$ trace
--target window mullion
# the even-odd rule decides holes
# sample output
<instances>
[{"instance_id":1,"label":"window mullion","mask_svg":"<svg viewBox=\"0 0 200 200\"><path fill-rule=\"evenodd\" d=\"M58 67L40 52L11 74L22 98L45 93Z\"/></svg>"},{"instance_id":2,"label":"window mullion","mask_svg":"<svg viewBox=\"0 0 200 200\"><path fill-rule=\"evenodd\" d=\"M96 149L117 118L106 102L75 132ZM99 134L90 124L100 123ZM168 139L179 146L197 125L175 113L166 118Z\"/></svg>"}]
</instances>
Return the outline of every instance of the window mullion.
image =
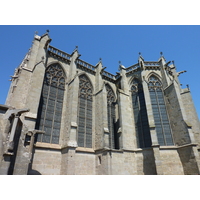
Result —
<instances>
[{"instance_id":1,"label":"window mullion","mask_svg":"<svg viewBox=\"0 0 200 200\"><path fill-rule=\"evenodd\" d=\"M44 114L43 125L42 130L44 131L45 124L46 118L47 109L49 100L50 89L51 87L50 88L50 84L49 82L48 89L48 94L46 100L46 105ZM43 139L44 134L41 134L41 141L42 143Z\"/></svg>"},{"instance_id":2,"label":"window mullion","mask_svg":"<svg viewBox=\"0 0 200 200\"><path fill-rule=\"evenodd\" d=\"M54 108L53 115L52 124L50 138L50 143L52 143L52 139L53 135L54 125L55 115L56 105L58 92L58 88L57 87L56 92L54 104Z\"/></svg>"},{"instance_id":3,"label":"window mullion","mask_svg":"<svg viewBox=\"0 0 200 200\"><path fill-rule=\"evenodd\" d=\"M163 122L161 113L160 106L158 98L157 89L155 88L156 99L158 107L160 119L162 130L163 133L162 133L164 141L165 146L166 144L166 140L164 132ZM160 89L161 89L161 88L160 87ZM161 91L162 93L162 90Z\"/></svg>"}]
</instances>

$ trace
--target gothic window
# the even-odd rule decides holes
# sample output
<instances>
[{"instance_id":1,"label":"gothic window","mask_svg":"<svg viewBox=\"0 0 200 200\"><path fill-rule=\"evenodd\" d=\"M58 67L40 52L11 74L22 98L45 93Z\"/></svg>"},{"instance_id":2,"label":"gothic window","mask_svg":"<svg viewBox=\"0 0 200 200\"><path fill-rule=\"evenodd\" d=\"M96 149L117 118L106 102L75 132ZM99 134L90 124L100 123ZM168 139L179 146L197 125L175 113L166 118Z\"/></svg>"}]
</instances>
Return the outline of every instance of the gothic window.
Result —
<instances>
[{"instance_id":1,"label":"gothic window","mask_svg":"<svg viewBox=\"0 0 200 200\"><path fill-rule=\"evenodd\" d=\"M78 130L77 139L78 145L79 147L83 147L92 148L92 100L93 102L92 93L92 86L89 80L86 75L81 75L79 78L79 92L78 111Z\"/></svg>"},{"instance_id":2,"label":"gothic window","mask_svg":"<svg viewBox=\"0 0 200 200\"><path fill-rule=\"evenodd\" d=\"M36 129L42 130L45 131L45 134L38 134L38 136L37 141L40 142L58 144L59 142L60 131L63 101L64 92L65 88L65 75L63 70L61 66L57 63L50 65L46 70L44 79L43 86L38 113L38 119L36 125Z\"/></svg>"},{"instance_id":3,"label":"gothic window","mask_svg":"<svg viewBox=\"0 0 200 200\"><path fill-rule=\"evenodd\" d=\"M113 149L118 149L119 147L119 140L117 136L116 129L116 124L115 119L116 121L115 108L115 96L113 91L109 85L107 84L106 83L107 97L107 113L108 121L109 137L109 147Z\"/></svg>"},{"instance_id":4,"label":"gothic window","mask_svg":"<svg viewBox=\"0 0 200 200\"><path fill-rule=\"evenodd\" d=\"M150 95L153 112L153 113L155 124L156 134L157 132L158 143L163 146L166 146L173 145L173 142L171 130L169 122L166 108L164 98L163 92L162 85L160 81L156 76L152 75L149 79L149 84L148 84Z\"/></svg>"},{"instance_id":5,"label":"gothic window","mask_svg":"<svg viewBox=\"0 0 200 200\"><path fill-rule=\"evenodd\" d=\"M137 79L134 79L132 83L131 91L132 93L132 102L134 115L135 125L136 134L137 140L137 144L138 148L150 147L152 143L151 140L149 126L148 120L146 107L144 94L143 89L141 82Z\"/></svg>"}]
</instances>

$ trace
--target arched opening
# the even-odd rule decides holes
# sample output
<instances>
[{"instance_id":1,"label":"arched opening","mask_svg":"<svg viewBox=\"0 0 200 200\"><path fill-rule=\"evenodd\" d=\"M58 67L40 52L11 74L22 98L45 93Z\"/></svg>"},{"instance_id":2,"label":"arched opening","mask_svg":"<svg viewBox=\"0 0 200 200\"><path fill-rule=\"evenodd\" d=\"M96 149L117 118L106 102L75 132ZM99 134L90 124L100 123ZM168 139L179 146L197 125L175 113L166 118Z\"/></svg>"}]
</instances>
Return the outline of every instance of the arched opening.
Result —
<instances>
[{"instance_id":1,"label":"arched opening","mask_svg":"<svg viewBox=\"0 0 200 200\"><path fill-rule=\"evenodd\" d=\"M161 81L154 75L149 76L148 85L151 101L151 102L153 113L154 118L155 126L156 131L159 145L164 146L174 145L173 140L171 130L167 113L164 97L162 85Z\"/></svg>"},{"instance_id":2,"label":"arched opening","mask_svg":"<svg viewBox=\"0 0 200 200\"><path fill-rule=\"evenodd\" d=\"M152 144L151 139L147 113L145 100L143 88L142 84L138 79L134 79L132 82L131 86L132 100L133 113L134 113L135 126L137 142L137 146L138 148L151 147Z\"/></svg>"},{"instance_id":3,"label":"arched opening","mask_svg":"<svg viewBox=\"0 0 200 200\"><path fill-rule=\"evenodd\" d=\"M77 139L78 145L79 147L83 147L92 148L92 110L93 96L92 98L93 90L92 85L90 81L86 75L80 75L79 78L79 89L78 108L78 124Z\"/></svg>"},{"instance_id":4,"label":"arched opening","mask_svg":"<svg viewBox=\"0 0 200 200\"><path fill-rule=\"evenodd\" d=\"M106 84L105 87L106 87L107 95L107 114L108 120L109 138L109 147L113 149L119 149L119 137L117 133L116 120L115 103L116 105L115 99L115 95L112 89L109 84Z\"/></svg>"},{"instance_id":5,"label":"arched opening","mask_svg":"<svg viewBox=\"0 0 200 200\"><path fill-rule=\"evenodd\" d=\"M43 83L43 87L41 95L40 102L38 110L38 115L36 125L36 129L40 130L45 131L45 134L39 134L37 137L37 141L40 142L58 144L59 142L60 132L62 113L63 100L65 88L65 74L62 68L58 63L55 63L51 65L46 69Z\"/></svg>"}]
</instances>

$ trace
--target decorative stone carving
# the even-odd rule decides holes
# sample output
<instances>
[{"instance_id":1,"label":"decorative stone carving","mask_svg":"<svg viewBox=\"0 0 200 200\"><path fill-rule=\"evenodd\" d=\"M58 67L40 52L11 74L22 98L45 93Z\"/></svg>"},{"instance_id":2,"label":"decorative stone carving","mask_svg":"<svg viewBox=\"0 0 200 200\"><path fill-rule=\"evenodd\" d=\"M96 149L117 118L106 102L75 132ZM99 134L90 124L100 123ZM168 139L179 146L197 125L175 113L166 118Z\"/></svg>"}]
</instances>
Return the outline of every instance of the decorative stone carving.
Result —
<instances>
[{"instance_id":1,"label":"decorative stone carving","mask_svg":"<svg viewBox=\"0 0 200 200\"><path fill-rule=\"evenodd\" d=\"M4 127L3 142L4 154L12 155L13 154L14 142L14 138L17 126L18 120L21 114L30 110L28 109L16 109L12 107L8 109L4 116L5 128Z\"/></svg>"}]
</instances>

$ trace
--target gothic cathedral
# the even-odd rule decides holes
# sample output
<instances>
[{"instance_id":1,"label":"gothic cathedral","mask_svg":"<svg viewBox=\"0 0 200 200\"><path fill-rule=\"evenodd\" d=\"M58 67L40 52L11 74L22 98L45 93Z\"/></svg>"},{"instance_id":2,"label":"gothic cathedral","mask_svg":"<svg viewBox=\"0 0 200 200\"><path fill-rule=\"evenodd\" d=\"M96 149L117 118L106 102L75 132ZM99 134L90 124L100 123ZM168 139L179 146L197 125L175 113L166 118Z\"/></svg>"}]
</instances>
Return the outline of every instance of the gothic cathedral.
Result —
<instances>
[{"instance_id":1,"label":"gothic cathedral","mask_svg":"<svg viewBox=\"0 0 200 200\"><path fill-rule=\"evenodd\" d=\"M181 89L178 77L182 72L177 72L173 62L167 62L162 54L157 61L147 61L140 55L137 63L126 68L119 63L119 71L114 75L106 71L101 60L95 65L90 64L80 59L80 55L77 48L70 55L50 45L51 40L48 33L41 36L35 34L33 44L20 65L16 68L13 76L5 105L0 105L0 174L57 175L179 175L200 174L200 123L192 99L189 88Z\"/></svg>"}]
</instances>

